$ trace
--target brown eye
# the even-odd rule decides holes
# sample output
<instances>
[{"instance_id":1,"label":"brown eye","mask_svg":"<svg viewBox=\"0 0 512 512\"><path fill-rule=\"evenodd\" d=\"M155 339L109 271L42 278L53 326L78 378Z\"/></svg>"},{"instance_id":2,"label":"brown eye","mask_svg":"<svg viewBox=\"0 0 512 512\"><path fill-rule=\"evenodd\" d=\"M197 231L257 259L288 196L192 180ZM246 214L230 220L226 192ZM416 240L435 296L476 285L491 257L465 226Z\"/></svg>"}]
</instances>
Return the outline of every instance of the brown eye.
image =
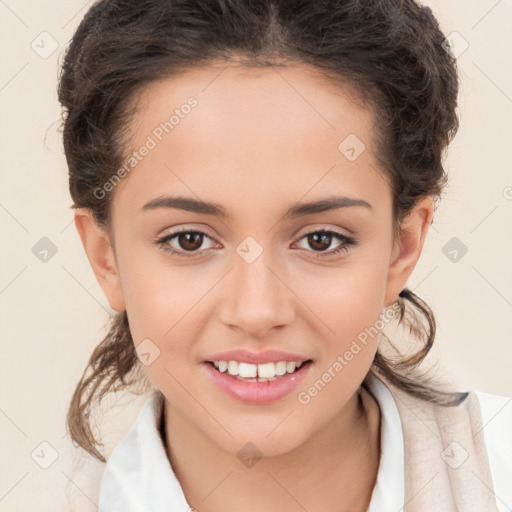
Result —
<instances>
[{"instance_id":1,"label":"brown eye","mask_svg":"<svg viewBox=\"0 0 512 512\"><path fill-rule=\"evenodd\" d=\"M177 235L177 240L179 247L187 251L193 251L197 250L201 247L203 240L203 234L198 232L187 232Z\"/></svg>"},{"instance_id":2,"label":"brown eye","mask_svg":"<svg viewBox=\"0 0 512 512\"><path fill-rule=\"evenodd\" d=\"M321 232L318 232L307 235L308 242L311 247L316 250L321 251L328 249L331 244L332 240L332 235L325 233Z\"/></svg>"},{"instance_id":3,"label":"brown eye","mask_svg":"<svg viewBox=\"0 0 512 512\"><path fill-rule=\"evenodd\" d=\"M173 255L186 257L203 255L210 247L203 248L205 240L213 241L209 235L201 231L191 230L185 228L173 233L166 235L154 243L164 251Z\"/></svg>"},{"instance_id":4,"label":"brown eye","mask_svg":"<svg viewBox=\"0 0 512 512\"><path fill-rule=\"evenodd\" d=\"M308 252L315 254L317 258L326 257L331 257L335 255L341 255L349 251L350 247L357 245L358 241L354 238L331 230L317 230L304 234L300 239L300 241L304 240L306 243ZM335 239L340 243L334 248L329 249Z\"/></svg>"}]
</instances>

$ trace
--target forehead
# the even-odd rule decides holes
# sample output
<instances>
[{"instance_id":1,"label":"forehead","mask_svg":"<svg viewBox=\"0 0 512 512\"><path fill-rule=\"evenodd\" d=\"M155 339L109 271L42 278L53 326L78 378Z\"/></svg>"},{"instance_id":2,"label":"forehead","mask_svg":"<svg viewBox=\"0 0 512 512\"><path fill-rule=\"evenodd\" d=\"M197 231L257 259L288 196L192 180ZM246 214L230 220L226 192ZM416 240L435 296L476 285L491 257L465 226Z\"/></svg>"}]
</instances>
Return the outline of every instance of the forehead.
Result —
<instances>
[{"instance_id":1,"label":"forehead","mask_svg":"<svg viewBox=\"0 0 512 512\"><path fill-rule=\"evenodd\" d=\"M293 65L259 68L224 63L190 71L154 82L144 88L138 98L138 110L130 125L132 137L126 157L146 146L144 155L116 188L113 202L140 209L148 199L167 193L198 196L232 204L238 200L241 207L255 207L270 196L288 203L298 200L306 194L320 195L336 188L347 195L360 196L362 191L371 189L375 195L382 194L387 188L374 157L373 112L346 83L333 84L308 65Z\"/></svg>"},{"instance_id":2,"label":"forehead","mask_svg":"<svg viewBox=\"0 0 512 512\"><path fill-rule=\"evenodd\" d=\"M159 123L170 119L175 112L179 115L179 123L188 116L187 124L199 137L213 139L216 133L223 134L228 131L231 138L254 133L267 134L270 140L275 133L311 136L313 131L318 131L321 137L326 130L339 137L348 130L363 136L373 123L373 112L350 84L340 78L337 82L325 78L319 70L306 64L291 64L260 68L251 68L235 63L220 63L211 65L203 69L196 69L155 81L145 86L138 95L138 113L133 120L132 128L135 144L144 143L144 135L151 132ZM186 112L184 117L180 112L192 96L198 103L190 116ZM234 133L235 128L244 128L242 134ZM173 135L180 131L173 129Z\"/></svg>"}]
</instances>

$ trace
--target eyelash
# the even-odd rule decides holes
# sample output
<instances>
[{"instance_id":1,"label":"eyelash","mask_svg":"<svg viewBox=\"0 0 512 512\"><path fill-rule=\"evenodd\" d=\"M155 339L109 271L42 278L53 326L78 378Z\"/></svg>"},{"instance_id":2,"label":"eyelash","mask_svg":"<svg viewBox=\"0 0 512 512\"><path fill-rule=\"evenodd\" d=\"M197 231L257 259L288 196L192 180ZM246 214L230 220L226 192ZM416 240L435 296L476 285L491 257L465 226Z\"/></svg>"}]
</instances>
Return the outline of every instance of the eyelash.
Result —
<instances>
[{"instance_id":1,"label":"eyelash","mask_svg":"<svg viewBox=\"0 0 512 512\"><path fill-rule=\"evenodd\" d=\"M312 252L316 252L317 256L321 258L325 255L331 256L345 253L353 246L357 245L358 241L354 238L332 230L314 230L306 233L300 238L297 240L299 241L308 236L314 234L332 235L343 243L333 250L327 251L309 251ZM197 256L198 251L188 254L184 252L173 249L170 249L166 242L168 242L182 233L197 234L201 234L211 239L207 234L201 231L184 228L164 236L154 242L163 251L169 254L187 258Z\"/></svg>"}]
</instances>

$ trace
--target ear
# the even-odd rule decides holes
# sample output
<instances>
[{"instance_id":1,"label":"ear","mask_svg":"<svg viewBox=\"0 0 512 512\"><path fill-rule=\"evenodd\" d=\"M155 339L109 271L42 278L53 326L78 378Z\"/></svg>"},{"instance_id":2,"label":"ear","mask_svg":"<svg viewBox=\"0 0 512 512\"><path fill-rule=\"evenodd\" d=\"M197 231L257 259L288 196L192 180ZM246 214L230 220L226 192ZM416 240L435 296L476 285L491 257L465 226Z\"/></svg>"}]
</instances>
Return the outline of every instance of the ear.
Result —
<instances>
[{"instance_id":1,"label":"ear","mask_svg":"<svg viewBox=\"0 0 512 512\"><path fill-rule=\"evenodd\" d=\"M428 229L432 221L434 210L434 204L431 196L427 196L417 202L415 207L402 221L400 233L394 245L390 262L387 281L385 304L386 307L390 306L397 298L399 294L406 286L407 280L414 269L421 253Z\"/></svg>"},{"instance_id":2,"label":"ear","mask_svg":"<svg viewBox=\"0 0 512 512\"><path fill-rule=\"evenodd\" d=\"M111 308L119 312L125 311L125 307L115 255L108 233L96 223L94 217L89 209L84 208L75 210L74 221L86 253L97 280L106 296Z\"/></svg>"}]
</instances>

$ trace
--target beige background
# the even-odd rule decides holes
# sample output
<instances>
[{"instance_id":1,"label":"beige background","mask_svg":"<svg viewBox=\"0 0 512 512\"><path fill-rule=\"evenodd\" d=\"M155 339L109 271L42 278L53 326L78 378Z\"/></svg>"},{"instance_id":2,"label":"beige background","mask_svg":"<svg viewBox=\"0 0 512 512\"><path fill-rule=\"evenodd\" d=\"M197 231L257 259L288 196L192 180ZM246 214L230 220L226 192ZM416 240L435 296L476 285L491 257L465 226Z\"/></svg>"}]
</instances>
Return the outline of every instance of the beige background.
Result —
<instances>
[{"instance_id":1,"label":"beige background","mask_svg":"<svg viewBox=\"0 0 512 512\"><path fill-rule=\"evenodd\" d=\"M1 458L0 511L67 511L66 492L76 503L76 511L95 510L97 485L104 466L84 457L70 446L64 423L68 400L92 350L104 334L110 308L92 273L74 226L67 185L67 170L58 129L60 112L56 95L58 68L62 52L91 2L73 0L44 2L7 0L0 2L2 62L0 83L1 127L1 153L0 223L2 231L0 278L0 328L2 344L0 406ZM408 285L431 305L438 319L437 353L446 371L465 387L512 396L512 335L512 143L512 0L433 0L425 3L433 8L446 35L458 32L457 52L465 40L469 46L458 58L462 88L460 96L461 128L445 159L451 180L426 241L426 247ZM113 414L107 415L104 426L107 455L134 420L145 397L116 396L118 417L111 421ZM50 238L58 252L44 264L31 251L42 237ZM454 236L469 249L457 262L451 262L442 250ZM53 450L59 458L46 470L31 459L50 462ZM42 52L51 50L52 39L59 48L44 59L30 45Z\"/></svg>"}]
</instances>

